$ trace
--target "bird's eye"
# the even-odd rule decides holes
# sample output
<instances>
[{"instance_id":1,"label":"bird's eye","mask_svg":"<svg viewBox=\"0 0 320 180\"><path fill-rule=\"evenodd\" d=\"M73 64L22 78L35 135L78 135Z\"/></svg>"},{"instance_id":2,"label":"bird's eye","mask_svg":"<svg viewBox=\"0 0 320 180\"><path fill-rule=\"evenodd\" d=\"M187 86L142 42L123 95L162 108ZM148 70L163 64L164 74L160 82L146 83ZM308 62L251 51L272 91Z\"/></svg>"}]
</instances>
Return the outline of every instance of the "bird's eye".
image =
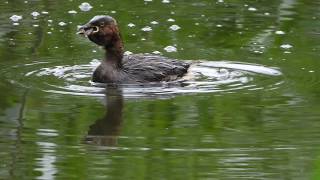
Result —
<instances>
[{"instance_id":1,"label":"bird's eye","mask_svg":"<svg viewBox=\"0 0 320 180\"><path fill-rule=\"evenodd\" d=\"M99 27L97 26L93 26L92 29L93 29L93 33L95 33L99 32Z\"/></svg>"}]
</instances>

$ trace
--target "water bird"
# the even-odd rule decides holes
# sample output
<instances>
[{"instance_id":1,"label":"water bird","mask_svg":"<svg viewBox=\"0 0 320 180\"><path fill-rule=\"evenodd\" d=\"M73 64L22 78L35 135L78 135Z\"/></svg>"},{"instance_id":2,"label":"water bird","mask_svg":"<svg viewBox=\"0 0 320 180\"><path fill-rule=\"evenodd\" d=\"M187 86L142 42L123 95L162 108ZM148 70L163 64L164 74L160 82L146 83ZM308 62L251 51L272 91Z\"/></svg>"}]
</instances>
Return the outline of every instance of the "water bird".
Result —
<instances>
[{"instance_id":1,"label":"water bird","mask_svg":"<svg viewBox=\"0 0 320 180\"><path fill-rule=\"evenodd\" d=\"M144 83L153 82L174 81L179 79L186 75L191 64L192 63L171 59L166 57L155 55L136 54L130 55L124 55L124 47L123 43L117 22L113 17L105 15L99 15L94 17L87 23L79 27L77 33L86 37L91 41L100 46L104 47L106 53L105 58L93 73L92 80L93 82L106 83Z\"/></svg>"}]
</instances>

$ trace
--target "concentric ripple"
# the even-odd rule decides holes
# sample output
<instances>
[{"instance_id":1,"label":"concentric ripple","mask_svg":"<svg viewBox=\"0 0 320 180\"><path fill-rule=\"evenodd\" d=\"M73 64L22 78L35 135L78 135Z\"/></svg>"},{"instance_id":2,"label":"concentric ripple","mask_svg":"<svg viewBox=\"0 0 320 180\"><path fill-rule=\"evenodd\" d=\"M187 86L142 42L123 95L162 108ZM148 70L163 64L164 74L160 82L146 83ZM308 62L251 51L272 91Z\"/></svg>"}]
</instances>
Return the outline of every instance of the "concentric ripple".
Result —
<instances>
[{"instance_id":1,"label":"concentric ripple","mask_svg":"<svg viewBox=\"0 0 320 180\"><path fill-rule=\"evenodd\" d=\"M124 96L129 97L161 96L191 93L200 93L219 92L232 93L240 91L251 91L263 89L271 90L277 88L282 82L281 73L278 69L255 64L225 61L202 61L191 66L189 73L184 79L178 82L173 82L153 83L134 85L127 84L123 85L123 90ZM40 62L13 67L16 70L7 70L5 74L13 82L31 88L39 89L46 92L64 94L91 96L105 96L105 91L104 84L98 84L90 81L93 70L101 63L97 60L92 60L89 64L57 66L50 66L50 63ZM12 72L15 72L14 77Z\"/></svg>"}]
</instances>

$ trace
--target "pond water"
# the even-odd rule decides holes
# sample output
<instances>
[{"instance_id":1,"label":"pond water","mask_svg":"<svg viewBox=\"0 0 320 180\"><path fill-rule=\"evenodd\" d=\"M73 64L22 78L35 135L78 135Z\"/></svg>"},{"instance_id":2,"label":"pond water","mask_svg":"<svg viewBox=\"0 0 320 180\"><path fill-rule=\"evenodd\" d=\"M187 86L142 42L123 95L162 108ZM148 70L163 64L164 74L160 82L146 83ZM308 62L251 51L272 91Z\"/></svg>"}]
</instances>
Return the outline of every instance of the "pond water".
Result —
<instances>
[{"instance_id":1,"label":"pond water","mask_svg":"<svg viewBox=\"0 0 320 180\"><path fill-rule=\"evenodd\" d=\"M258 1L212 0L125 0L108 2L104 0L87 1L71 0L65 1L43 0L5 0L0 2L0 174L3 179L216 179L320 179L320 173L320 42L320 1L288 0ZM118 20L127 53L140 53L157 54L184 61L195 60L203 62L192 70L199 78L189 80L178 86L170 83L135 85L108 86L92 83L89 78L103 56L103 50L87 40L75 34L77 27L100 13L110 15Z\"/></svg>"}]
</instances>

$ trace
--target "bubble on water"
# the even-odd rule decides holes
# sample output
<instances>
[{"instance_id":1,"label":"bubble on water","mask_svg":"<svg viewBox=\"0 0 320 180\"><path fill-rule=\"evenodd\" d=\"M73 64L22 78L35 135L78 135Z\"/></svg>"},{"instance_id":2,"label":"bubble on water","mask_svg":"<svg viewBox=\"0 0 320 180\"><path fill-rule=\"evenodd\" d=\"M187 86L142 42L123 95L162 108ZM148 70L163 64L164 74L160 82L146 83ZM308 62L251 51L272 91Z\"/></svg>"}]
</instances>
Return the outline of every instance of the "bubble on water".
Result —
<instances>
[{"instance_id":1,"label":"bubble on water","mask_svg":"<svg viewBox=\"0 0 320 180\"><path fill-rule=\"evenodd\" d=\"M177 48L173 46L168 46L163 49L167 52L177 52Z\"/></svg>"},{"instance_id":2,"label":"bubble on water","mask_svg":"<svg viewBox=\"0 0 320 180\"><path fill-rule=\"evenodd\" d=\"M13 21L13 22L17 22L23 18L22 16L18 15L12 15L9 19Z\"/></svg>"},{"instance_id":3,"label":"bubble on water","mask_svg":"<svg viewBox=\"0 0 320 180\"><path fill-rule=\"evenodd\" d=\"M171 18L170 18L166 21L171 22L175 22L175 20Z\"/></svg>"},{"instance_id":4,"label":"bubble on water","mask_svg":"<svg viewBox=\"0 0 320 180\"><path fill-rule=\"evenodd\" d=\"M61 26L66 26L68 24L64 22L59 22L58 25Z\"/></svg>"},{"instance_id":5,"label":"bubble on water","mask_svg":"<svg viewBox=\"0 0 320 180\"><path fill-rule=\"evenodd\" d=\"M77 14L77 11L73 10L68 11L69 14Z\"/></svg>"},{"instance_id":6,"label":"bubble on water","mask_svg":"<svg viewBox=\"0 0 320 180\"><path fill-rule=\"evenodd\" d=\"M146 26L141 29L142 31L147 32L152 31L152 28L150 26Z\"/></svg>"},{"instance_id":7,"label":"bubble on water","mask_svg":"<svg viewBox=\"0 0 320 180\"><path fill-rule=\"evenodd\" d=\"M177 25L173 25L169 27L171 30L176 31L182 28Z\"/></svg>"},{"instance_id":8,"label":"bubble on water","mask_svg":"<svg viewBox=\"0 0 320 180\"><path fill-rule=\"evenodd\" d=\"M129 55L133 54L133 53L129 51L125 51L124 54L125 55Z\"/></svg>"},{"instance_id":9,"label":"bubble on water","mask_svg":"<svg viewBox=\"0 0 320 180\"><path fill-rule=\"evenodd\" d=\"M49 12L45 11L40 12L45 15L49 14Z\"/></svg>"},{"instance_id":10,"label":"bubble on water","mask_svg":"<svg viewBox=\"0 0 320 180\"><path fill-rule=\"evenodd\" d=\"M130 23L126 26L131 27L135 27L135 24L131 23Z\"/></svg>"},{"instance_id":11,"label":"bubble on water","mask_svg":"<svg viewBox=\"0 0 320 180\"><path fill-rule=\"evenodd\" d=\"M275 31L275 34L280 35L284 35L285 33L286 32L282 31L278 30L280 31Z\"/></svg>"},{"instance_id":12,"label":"bubble on water","mask_svg":"<svg viewBox=\"0 0 320 180\"><path fill-rule=\"evenodd\" d=\"M79 7L81 11L86 11L84 12L89 11L93 8L89 3L86 2L83 2L80 6L79 4Z\"/></svg>"},{"instance_id":13,"label":"bubble on water","mask_svg":"<svg viewBox=\"0 0 320 180\"><path fill-rule=\"evenodd\" d=\"M162 3L170 3L170 0L162 0Z\"/></svg>"},{"instance_id":14,"label":"bubble on water","mask_svg":"<svg viewBox=\"0 0 320 180\"><path fill-rule=\"evenodd\" d=\"M159 22L155 21L151 21L153 22L149 22L154 25L159 24Z\"/></svg>"},{"instance_id":15,"label":"bubble on water","mask_svg":"<svg viewBox=\"0 0 320 180\"><path fill-rule=\"evenodd\" d=\"M31 15L35 18L40 15L40 13L35 11L36 12L32 12Z\"/></svg>"},{"instance_id":16,"label":"bubble on water","mask_svg":"<svg viewBox=\"0 0 320 180\"><path fill-rule=\"evenodd\" d=\"M280 46L281 48L285 49L289 49L293 47L292 45L288 44L284 44Z\"/></svg>"},{"instance_id":17,"label":"bubble on water","mask_svg":"<svg viewBox=\"0 0 320 180\"><path fill-rule=\"evenodd\" d=\"M248 10L251 11L257 11L257 9L253 7L249 7Z\"/></svg>"}]
</instances>

